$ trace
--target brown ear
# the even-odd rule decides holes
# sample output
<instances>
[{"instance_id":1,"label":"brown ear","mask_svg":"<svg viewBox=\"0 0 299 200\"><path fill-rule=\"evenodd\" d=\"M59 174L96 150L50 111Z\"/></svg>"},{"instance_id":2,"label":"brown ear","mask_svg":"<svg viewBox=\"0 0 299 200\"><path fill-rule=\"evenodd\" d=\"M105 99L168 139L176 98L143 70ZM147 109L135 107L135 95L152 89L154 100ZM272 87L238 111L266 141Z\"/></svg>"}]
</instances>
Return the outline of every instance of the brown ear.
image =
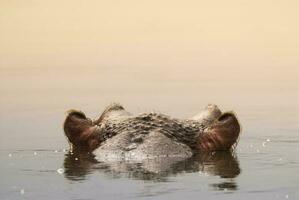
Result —
<instances>
[{"instance_id":1,"label":"brown ear","mask_svg":"<svg viewBox=\"0 0 299 200\"><path fill-rule=\"evenodd\" d=\"M234 146L237 144L240 132L240 125L236 117L233 113L224 113L216 120L212 126L205 130L204 134L199 137L198 146L201 151L212 151L225 150L229 150Z\"/></svg>"},{"instance_id":2,"label":"brown ear","mask_svg":"<svg viewBox=\"0 0 299 200\"><path fill-rule=\"evenodd\" d=\"M86 118L85 114L80 111L72 110L70 111L69 111L65 121L64 124L64 130L66 137L67 137L70 144L73 148L74 149L81 149L86 151L90 151L92 145L93 149L95 145L95 141L91 142L90 140L94 137L92 133L92 123L90 119Z\"/></svg>"},{"instance_id":3,"label":"brown ear","mask_svg":"<svg viewBox=\"0 0 299 200\"><path fill-rule=\"evenodd\" d=\"M84 131L80 134L79 140L79 144L77 145L77 149L83 150L86 151L91 152L96 149L99 145L100 144L99 135L97 131L97 130L96 126L90 126Z\"/></svg>"},{"instance_id":4,"label":"brown ear","mask_svg":"<svg viewBox=\"0 0 299 200\"><path fill-rule=\"evenodd\" d=\"M101 142L99 139L99 133L97 133L96 128L95 126L89 129L90 132L88 134L88 146L89 152L91 152L97 148L98 148Z\"/></svg>"}]
</instances>

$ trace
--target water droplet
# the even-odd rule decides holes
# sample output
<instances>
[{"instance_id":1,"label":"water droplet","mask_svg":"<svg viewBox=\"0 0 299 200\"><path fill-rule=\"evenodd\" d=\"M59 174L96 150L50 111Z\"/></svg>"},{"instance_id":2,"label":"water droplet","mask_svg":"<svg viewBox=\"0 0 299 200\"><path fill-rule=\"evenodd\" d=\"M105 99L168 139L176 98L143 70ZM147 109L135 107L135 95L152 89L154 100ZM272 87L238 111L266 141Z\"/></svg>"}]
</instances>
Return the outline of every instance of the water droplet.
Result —
<instances>
[{"instance_id":1,"label":"water droplet","mask_svg":"<svg viewBox=\"0 0 299 200\"><path fill-rule=\"evenodd\" d=\"M64 173L64 169L63 168L59 168L58 170L57 168L57 173L61 174Z\"/></svg>"},{"instance_id":2,"label":"water droplet","mask_svg":"<svg viewBox=\"0 0 299 200\"><path fill-rule=\"evenodd\" d=\"M258 149L255 151L258 153L261 151Z\"/></svg>"},{"instance_id":3,"label":"water droplet","mask_svg":"<svg viewBox=\"0 0 299 200\"><path fill-rule=\"evenodd\" d=\"M56 153L58 153L58 150L53 151Z\"/></svg>"},{"instance_id":4,"label":"water droplet","mask_svg":"<svg viewBox=\"0 0 299 200\"><path fill-rule=\"evenodd\" d=\"M263 142L262 145L264 147L266 147L266 142Z\"/></svg>"},{"instance_id":5,"label":"water droplet","mask_svg":"<svg viewBox=\"0 0 299 200\"><path fill-rule=\"evenodd\" d=\"M285 198L288 199L290 197L287 195L285 195Z\"/></svg>"},{"instance_id":6,"label":"water droplet","mask_svg":"<svg viewBox=\"0 0 299 200\"><path fill-rule=\"evenodd\" d=\"M76 156L75 160L77 161L78 159Z\"/></svg>"},{"instance_id":7,"label":"water droplet","mask_svg":"<svg viewBox=\"0 0 299 200\"><path fill-rule=\"evenodd\" d=\"M37 152L34 152L34 155L37 155Z\"/></svg>"},{"instance_id":8,"label":"water droplet","mask_svg":"<svg viewBox=\"0 0 299 200\"><path fill-rule=\"evenodd\" d=\"M25 192L25 190L23 189L22 190L21 188L20 193L22 196Z\"/></svg>"},{"instance_id":9,"label":"water droplet","mask_svg":"<svg viewBox=\"0 0 299 200\"><path fill-rule=\"evenodd\" d=\"M9 157L13 157L12 156L11 152L10 154L8 154Z\"/></svg>"},{"instance_id":10,"label":"water droplet","mask_svg":"<svg viewBox=\"0 0 299 200\"><path fill-rule=\"evenodd\" d=\"M265 141L269 142L272 140L268 139Z\"/></svg>"}]
</instances>

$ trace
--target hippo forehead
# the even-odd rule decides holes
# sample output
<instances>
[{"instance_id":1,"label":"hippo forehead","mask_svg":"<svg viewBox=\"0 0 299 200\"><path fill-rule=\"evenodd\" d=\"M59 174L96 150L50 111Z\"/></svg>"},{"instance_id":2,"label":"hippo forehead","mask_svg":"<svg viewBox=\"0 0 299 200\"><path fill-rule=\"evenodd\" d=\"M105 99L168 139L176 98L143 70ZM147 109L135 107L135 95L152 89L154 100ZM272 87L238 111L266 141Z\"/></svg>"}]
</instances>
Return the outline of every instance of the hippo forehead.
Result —
<instances>
[{"instance_id":1,"label":"hippo forehead","mask_svg":"<svg viewBox=\"0 0 299 200\"><path fill-rule=\"evenodd\" d=\"M130 159L136 156L136 159L160 156L179 156L188 157L192 155L190 146L196 145L196 139L201 132L207 127L204 124L194 120L181 120L173 118L163 114L155 113L146 113L135 116L119 117L106 117L101 126L101 131L105 142L98 148L97 153L102 159L104 154L105 160L109 155L109 159L114 158L130 157Z\"/></svg>"}]
</instances>

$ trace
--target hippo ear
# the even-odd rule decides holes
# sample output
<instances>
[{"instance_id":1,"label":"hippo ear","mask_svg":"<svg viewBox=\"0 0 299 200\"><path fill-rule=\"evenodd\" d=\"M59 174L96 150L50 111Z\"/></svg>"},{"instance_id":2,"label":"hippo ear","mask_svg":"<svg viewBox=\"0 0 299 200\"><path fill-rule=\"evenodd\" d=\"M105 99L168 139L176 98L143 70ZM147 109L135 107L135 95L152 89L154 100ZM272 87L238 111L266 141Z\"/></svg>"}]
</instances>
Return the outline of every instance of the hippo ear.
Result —
<instances>
[{"instance_id":1,"label":"hippo ear","mask_svg":"<svg viewBox=\"0 0 299 200\"><path fill-rule=\"evenodd\" d=\"M198 143L199 149L202 151L211 151L226 150L230 150L235 147L238 142L240 133L240 125L238 121L236 116L232 113L230 112L226 112L221 115L212 125L212 126L207 128L204 133L200 136Z\"/></svg>"},{"instance_id":2,"label":"hippo ear","mask_svg":"<svg viewBox=\"0 0 299 200\"><path fill-rule=\"evenodd\" d=\"M86 114L85 116L84 112L78 110L72 109L68 110L66 113L67 117L69 117L74 116L79 118L86 119Z\"/></svg>"},{"instance_id":3,"label":"hippo ear","mask_svg":"<svg viewBox=\"0 0 299 200\"><path fill-rule=\"evenodd\" d=\"M67 112L67 116L64 122L63 127L65 135L67 138L71 148L75 148L78 146L83 146L81 145L85 142L81 138L84 132L90 128L91 124L91 120L87 118L86 118L85 114L81 111L74 110L70 110Z\"/></svg>"}]
</instances>

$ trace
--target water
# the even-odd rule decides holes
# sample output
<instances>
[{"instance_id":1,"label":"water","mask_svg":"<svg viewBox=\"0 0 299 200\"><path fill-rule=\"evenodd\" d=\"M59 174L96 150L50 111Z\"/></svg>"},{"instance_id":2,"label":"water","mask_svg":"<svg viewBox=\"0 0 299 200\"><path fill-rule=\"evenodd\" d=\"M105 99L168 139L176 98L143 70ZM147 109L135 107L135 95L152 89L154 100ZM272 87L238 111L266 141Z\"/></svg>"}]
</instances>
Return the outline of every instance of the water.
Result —
<instances>
[{"instance_id":1,"label":"water","mask_svg":"<svg viewBox=\"0 0 299 200\"><path fill-rule=\"evenodd\" d=\"M223 69L185 68L188 74L180 73L181 69L159 68L115 67L59 68L37 67L39 68L1 68L1 98L0 105L1 111L0 134L1 138L0 147L0 198L4 200L9 199L159 199L271 199L299 199L299 127L298 84L291 74L290 79L271 83L272 77L278 77L274 72L253 77L243 75L237 78L229 75L222 77ZM234 110L239 118L242 126L242 132L239 144L234 153L215 153L205 154L182 161L164 160L147 161L142 163L126 162L100 163L91 155L73 155L68 152L68 145L63 134L62 125L66 109L79 108L86 112L88 116L95 117L102 111L107 104L114 101L120 102L130 111L135 113L155 111L182 118L194 115L209 103L216 103L224 110ZM236 80L245 80L239 84ZM201 71L207 72L202 76ZM226 70L239 70L226 68ZM299 72L294 69L293 73Z\"/></svg>"}]
</instances>

